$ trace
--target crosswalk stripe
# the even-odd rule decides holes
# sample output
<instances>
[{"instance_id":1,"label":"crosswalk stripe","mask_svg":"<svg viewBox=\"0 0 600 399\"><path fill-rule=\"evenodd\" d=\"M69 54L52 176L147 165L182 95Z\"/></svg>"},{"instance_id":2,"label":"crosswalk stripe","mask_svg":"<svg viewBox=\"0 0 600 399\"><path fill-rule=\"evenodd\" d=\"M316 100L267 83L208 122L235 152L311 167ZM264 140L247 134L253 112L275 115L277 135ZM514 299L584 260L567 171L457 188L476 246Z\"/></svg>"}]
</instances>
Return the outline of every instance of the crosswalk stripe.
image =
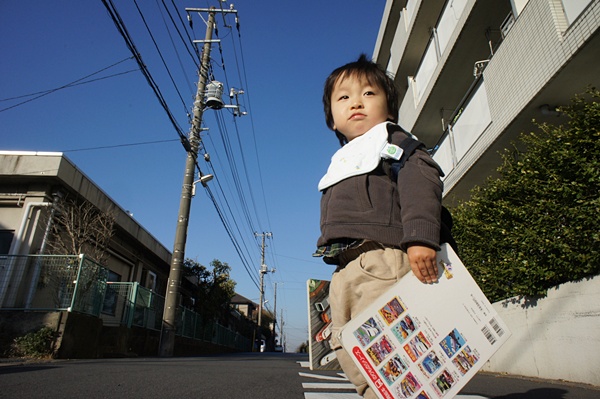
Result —
<instances>
[{"instance_id":1,"label":"crosswalk stripe","mask_svg":"<svg viewBox=\"0 0 600 399\"><path fill-rule=\"evenodd\" d=\"M359 395L355 393L345 392L307 392L303 395L305 399L361 399ZM328 390L343 389L355 389L354 385L350 383L330 383L302 383L302 387L305 389L324 389ZM299 372L300 377L331 381L348 381L348 380L343 372L337 373L340 377ZM478 395L469 395L459 394L454 397L456 399L490 399L490 398ZM304 368L310 368L309 362L305 362L299 361L300 366Z\"/></svg>"},{"instance_id":2,"label":"crosswalk stripe","mask_svg":"<svg viewBox=\"0 0 600 399\"><path fill-rule=\"evenodd\" d=\"M355 388L353 384L351 383L302 383L302 387L306 389L353 389Z\"/></svg>"},{"instance_id":3,"label":"crosswalk stripe","mask_svg":"<svg viewBox=\"0 0 600 399\"><path fill-rule=\"evenodd\" d=\"M324 380L335 381L348 381L347 378L343 377L339 377L324 375L314 374L299 372L299 375L302 377L318 379Z\"/></svg>"},{"instance_id":4,"label":"crosswalk stripe","mask_svg":"<svg viewBox=\"0 0 600 399\"><path fill-rule=\"evenodd\" d=\"M359 395L355 393L332 393L317 392L313 393L305 393L304 398L307 399L360 399Z\"/></svg>"}]
</instances>

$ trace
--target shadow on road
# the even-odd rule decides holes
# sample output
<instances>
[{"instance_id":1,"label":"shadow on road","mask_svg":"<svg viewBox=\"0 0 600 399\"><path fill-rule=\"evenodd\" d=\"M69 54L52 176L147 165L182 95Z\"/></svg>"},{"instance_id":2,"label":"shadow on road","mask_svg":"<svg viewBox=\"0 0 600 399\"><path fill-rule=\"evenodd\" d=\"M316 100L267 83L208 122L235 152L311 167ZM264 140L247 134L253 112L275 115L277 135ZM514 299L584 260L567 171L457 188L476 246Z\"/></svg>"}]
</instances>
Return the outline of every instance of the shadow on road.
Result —
<instances>
[{"instance_id":1,"label":"shadow on road","mask_svg":"<svg viewBox=\"0 0 600 399\"><path fill-rule=\"evenodd\" d=\"M496 396L490 399L565 399L568 391L563 389L549 388L537 388L521 393L513 393L506 395L500 396Z\"/></svg>"}]
</instances>

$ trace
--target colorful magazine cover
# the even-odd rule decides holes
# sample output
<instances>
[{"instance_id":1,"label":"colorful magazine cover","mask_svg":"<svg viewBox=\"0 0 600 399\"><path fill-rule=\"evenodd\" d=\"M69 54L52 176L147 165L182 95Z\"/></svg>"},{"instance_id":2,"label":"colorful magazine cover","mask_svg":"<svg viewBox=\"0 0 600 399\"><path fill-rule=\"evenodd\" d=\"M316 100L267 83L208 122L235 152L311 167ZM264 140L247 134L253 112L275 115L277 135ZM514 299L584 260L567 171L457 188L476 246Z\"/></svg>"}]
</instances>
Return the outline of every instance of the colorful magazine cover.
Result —
<instances>
[{"instance_id":1,"label":"colorful magazine cover","mask_svg":"<svg viewBox=\"0 0 600 399\"><path fill-rule=\"evenodd\" d=\"M342 329L341 341L380 398L389 399L437 399L454 397L510 336L510 332L460 260L449 245L444 244L438 253L439 271L439 282L435 284L422 284L411 272Z\"/></svg>"},{"instance_id":2,"label":"colorful magazine cover","mask_svg":"<svg viewBox=\"0 0 600 399\"><path fill-rule=\"evenodd\" d=\"M341 369L335 353L331 348L329 344L329 338L331 334L330 326L331 322L331 315L328 300L330 282L325 280L308 279L307 283L309 316L309 361L311 370L337 370Z\"/></svg>"}]
</instances>

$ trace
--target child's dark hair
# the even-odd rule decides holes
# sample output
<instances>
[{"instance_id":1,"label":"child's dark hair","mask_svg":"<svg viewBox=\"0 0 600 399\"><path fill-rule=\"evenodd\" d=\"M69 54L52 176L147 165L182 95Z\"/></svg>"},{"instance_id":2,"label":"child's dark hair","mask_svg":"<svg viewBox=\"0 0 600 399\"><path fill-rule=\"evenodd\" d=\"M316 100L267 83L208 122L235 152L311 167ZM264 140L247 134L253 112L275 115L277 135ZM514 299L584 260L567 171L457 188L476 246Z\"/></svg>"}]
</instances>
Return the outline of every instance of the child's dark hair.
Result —
<instances>
[{"instance_id":1,"label":"child's dark hair","mask_svg":"<svg viewBox=\"0 0 600 399\"><path fill-rule=\"evenodd\" d=\"M353 76L360 78L364 78L372 85L378 86L385 91L386 95L388 111L391 115L395 115L391 122L398 123L397 111L399 107L398 93L395 86L392 78L377 64L369 60L365 54L361 54L357 61L352 62L342 66L334 70L325 81L323 97L323 102L327 126L334 131L334 125L333 116L331 110L331 97L334 87L338 80ZM344 135L337 131L335 132L341 145L345 145L348 141Z\"/></svg>"}]
</instances>

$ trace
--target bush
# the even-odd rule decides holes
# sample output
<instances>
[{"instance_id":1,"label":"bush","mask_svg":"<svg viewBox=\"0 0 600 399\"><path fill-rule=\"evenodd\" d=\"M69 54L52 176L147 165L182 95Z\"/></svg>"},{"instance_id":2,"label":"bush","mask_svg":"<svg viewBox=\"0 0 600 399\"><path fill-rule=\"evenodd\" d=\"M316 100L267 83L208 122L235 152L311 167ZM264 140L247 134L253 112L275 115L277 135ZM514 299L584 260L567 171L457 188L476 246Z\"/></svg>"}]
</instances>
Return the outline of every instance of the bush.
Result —
<instances>
[{"instance_id":1,"label":"bush","mask_svg":"<svg viewBox=\"0 0 600 399\"><path fill-rule=\"evenodd\" d=\"M461 257L484 292L492 302L519 295L545 296L548 289L565 282L577 280L600 273L600 154L600 91L590 88L585 95L574 96L571 106L560 109L568 119L567 125L536 124L538 131L522 135L520 139L526 150L506 150L502 155L503 163L498 169L501 178L487 180L485 185L473 189L470 200L453 209L454 234L461 250Z\"/></svg>"},{"instance_id":2,"label":"bush","mask_svg":"<svg viewBox=\"0 0 600 399\"><path fill-rule=\"evenodd\" d=\"M56 334L54 330L48 327L44 327L39 330L15 339L13 345L13 355L17 356L39 358L51 357L53 350L53 344L56 337Z\"/></svg>"},{"instance_id":3,"label":"bush","mask_svg":"<svg viewBox=\"0 0 600 399\"><path fill-rule=\"evenodd\" d=\"M309 345L308 341L301 343L297 349L296 350L297 353L308 353L309 349Z\"/></svg>"}]
</instances>

